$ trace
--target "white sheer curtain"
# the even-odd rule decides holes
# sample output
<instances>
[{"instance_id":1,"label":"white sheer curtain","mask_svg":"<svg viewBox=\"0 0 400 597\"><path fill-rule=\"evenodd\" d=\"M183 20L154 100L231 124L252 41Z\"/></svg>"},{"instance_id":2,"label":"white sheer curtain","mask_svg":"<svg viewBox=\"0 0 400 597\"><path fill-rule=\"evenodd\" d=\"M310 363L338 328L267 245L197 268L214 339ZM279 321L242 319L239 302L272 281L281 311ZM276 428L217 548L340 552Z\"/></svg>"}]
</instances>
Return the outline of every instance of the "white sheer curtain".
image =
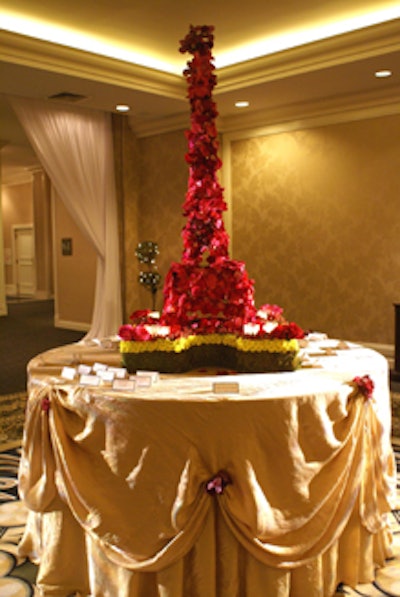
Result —
<instances>
[{"instance_id":1,"label":"white sheer curtain","mask_svg":"<svg viewBox=\"0 0 400 597\"><path fill-rule=\"evenodd\" d=\"M118 226L114 172L111 121L110 115L99 111L92 111L66 106L58 106L45 101L20 98L8 98L28 137L36 154L51 180L56 191L76 222L95 248L97 255L96 285L92 325L85 339L103 338L117 333L122 316L120 288Z\"/></svg>"}]
</instances>

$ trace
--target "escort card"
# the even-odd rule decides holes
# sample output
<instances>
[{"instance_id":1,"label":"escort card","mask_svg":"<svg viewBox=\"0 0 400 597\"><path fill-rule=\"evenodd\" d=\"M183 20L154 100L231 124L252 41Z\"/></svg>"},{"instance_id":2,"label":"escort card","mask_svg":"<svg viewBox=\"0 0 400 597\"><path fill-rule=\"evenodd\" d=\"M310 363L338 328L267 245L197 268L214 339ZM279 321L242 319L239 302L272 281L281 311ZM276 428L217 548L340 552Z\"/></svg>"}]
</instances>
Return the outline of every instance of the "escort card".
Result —
<instances>
[{"instance_id":1,"label":"escort card","mask_svg":"<svg viewBox=\"0 0 400 597\"><path fill-rule=\"evenodd\" d=\"M107 365L101 363L95 362L92 368L94 372L98 373L99 371L103 371L108 369Z\"/></svg>"},{"instance_id":2,"label":"escort card","mask_svg":"<svg viewBox=\"0 0 400 597\"><path fill-rule=\"evenodd\" d=\"M124 379L126 377L127 373L127 372L126 368L110 367L109 366L108 370L113 372L114 373L116 378L120 379Z\"/></svg>"},{"instance_id":3,"label":"escort card","mask_svg":"<svg viewBox=\"0 0 400 597\"><path fill-rule=\"evenodd\" d=\"M79 383L82 385L87 386L98 386L100 383L100 379L99 377L94 375L82 374L80 377Z\"/></svg>"},{"instance_id":4,"label":"escort card","mask_svg":"<svg viewBox=\"0 0 400 597\"><path fill-rule=\"evenodd\" d=\"M152 386L152 376L150 375L140 374L142 375L136 376L136 384L138 388L148 388Z\"/></svg>"},{"instance_id":5,"label":"escort card","mask_svg":"<svg viewBox=\"0 0 400 597\"><path fill-rule=\"evenodd\" d=\"M239 393L240 390L239 383L235 382L217 382L213 383L212 388L213 393L217 394L234 393Z\"/></svg>"},{"instance_id":6,"label":"escort card","mask_svg":"<svg viewBox=\"0 0 400 597\"><path fill-rule=\"evenodd\" d=\"M114 372L107 369L103 370L101 369L97 371L98 378L99 376L101 380L106 383L109 382L109 383L113 382L114 378L115 378L115 374Z\"/></svg>"},{"instance_id":7,"label":"escort card","mask_svg":"<svg viewBox=\"0 0 400 597\"><path fill-rule=\"evenodd\" d=\"M78 367L78 374L83 375L88 375L91 371L92 370L91 366L82 364L81 363Z\"/></svg>"},{"instance_id":8,"label":"escort card","mask_svg":"<svg viewBox=\"0 0 400 597\"><path fill-rule=\"evenodd\" d=\"M137 371L136 372L136 377L150 377L152 381L152 383L157 383L159 380L159 372L155 371L149 371L139 370Z\"/></svg>"},{"instance_id":9,"label":"escort card","mask_svg":"<svg viewBox=\"0 0 400 597\"><path fill-rule=\"evenodd\" d=\"M113 381L112 389L117 390L130 391L134 391L136 387L136 381L133 379L120 379L118 378Z\"/></svg>"},{"instance_id":10,"label":"escort card","mask_svg":"<svg viewBox=\"0 0 400 597\"><path fill-rule=\"evenodd\" d=\"M64 379L70 380L72 381L75 377L76 373L76 369L72 367L70 367L64 366L62 370L61 377Z\"/></svg>"}]
</instances>

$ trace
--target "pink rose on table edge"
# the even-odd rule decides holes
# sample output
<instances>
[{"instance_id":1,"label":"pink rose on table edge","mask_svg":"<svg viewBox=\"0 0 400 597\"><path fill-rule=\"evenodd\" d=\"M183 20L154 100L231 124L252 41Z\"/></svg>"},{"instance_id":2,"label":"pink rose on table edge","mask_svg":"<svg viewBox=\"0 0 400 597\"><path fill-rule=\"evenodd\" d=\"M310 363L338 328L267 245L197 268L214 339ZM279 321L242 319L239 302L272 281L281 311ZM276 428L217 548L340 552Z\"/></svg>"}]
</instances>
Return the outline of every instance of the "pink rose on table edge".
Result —
<instances>
[{"instance_id":1,"label":"pink rose on table edge","mask_svg":"<svg viewBox=\"0 0 400 597\"><path fill-rule=\"evenodd\" d=\"M357 388L360 393L367 399L371 399L373 395L374 388L375 386L373 381L368 374L363 376L357 376L353 378L352 382Z\"/></svg>"}]
</instances>

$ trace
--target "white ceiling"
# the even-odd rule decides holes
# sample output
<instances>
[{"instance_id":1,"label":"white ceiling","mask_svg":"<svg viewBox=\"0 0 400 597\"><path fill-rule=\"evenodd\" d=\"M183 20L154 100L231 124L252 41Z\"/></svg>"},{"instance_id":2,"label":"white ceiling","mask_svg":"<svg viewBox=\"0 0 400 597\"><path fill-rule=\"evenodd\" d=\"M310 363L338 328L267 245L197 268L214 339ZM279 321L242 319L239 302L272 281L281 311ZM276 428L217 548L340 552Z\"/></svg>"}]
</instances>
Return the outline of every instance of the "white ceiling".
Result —
<instances>
[{"instance_id":1,"label":"white ceiling","mask_svg":"<svg viewBox=\"0 0 400 597\"><path fill-rule=\"evenodd\" d=\"M182 3L177 0L149 0L139 3L132 0L98 0L94 3L80 0L2 0L0 11L0 135L3 183L11 182L21 168L33 166L36 160L7 102L7 95L44 98L65 92L84 96L78 105L114 112L116 102L131 105L130 120L138 136L188 125L188 110L184 80L181 73L190 56L179 53L179 40L185 37L190 25L215 25L214 53L218 78L215 96L220 114L219 129L228 131L341 110L359 109L378 105L394 111L400 95L400 6L398 0L305 0L282 0L276 3L269 0L229 0L204 0L200 3ZM392 68L391 78L378 80L374 75L375 69ZM249 99L250 107L240 111L234 107L234 100Z\"/></svg>"}]
</instances>

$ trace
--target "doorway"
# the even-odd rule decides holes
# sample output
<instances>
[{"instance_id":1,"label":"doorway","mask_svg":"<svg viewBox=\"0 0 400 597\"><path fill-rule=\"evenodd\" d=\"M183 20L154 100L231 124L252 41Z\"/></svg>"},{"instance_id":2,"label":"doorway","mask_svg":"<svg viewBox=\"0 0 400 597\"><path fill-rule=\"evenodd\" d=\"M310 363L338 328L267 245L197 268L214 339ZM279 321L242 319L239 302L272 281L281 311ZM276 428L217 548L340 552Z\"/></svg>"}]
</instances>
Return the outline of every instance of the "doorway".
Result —
<instances>
[{"instance_id":1,"label":"doorway","mask_svg":"<svg viewBox=\"0 0 400 597\"><path fill-rule=\"evenodd\" d=\"M34 296L35 292L35 282L36 278L35 265L34 232L32 225L13 225L13 237L15 261L14 264L14 276L17 296Z\"/></svg>"}]
</instances>

